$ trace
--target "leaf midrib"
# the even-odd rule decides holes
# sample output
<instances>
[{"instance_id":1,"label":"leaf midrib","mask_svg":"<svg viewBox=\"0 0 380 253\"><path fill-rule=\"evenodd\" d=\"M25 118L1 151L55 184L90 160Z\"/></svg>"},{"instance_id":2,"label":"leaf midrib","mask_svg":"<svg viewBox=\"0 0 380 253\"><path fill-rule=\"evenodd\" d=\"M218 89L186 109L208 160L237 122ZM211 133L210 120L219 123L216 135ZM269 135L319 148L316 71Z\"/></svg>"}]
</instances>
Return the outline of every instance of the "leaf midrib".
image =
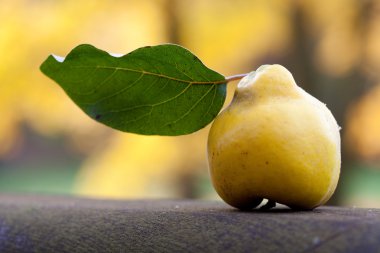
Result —
<instances>
[{"instance_id":1,"label":"leaf midrib","mask_svg":"<svg viewBox=\"0 0 380 253\"><path fill-rule=\"evenodd\" d=\"M176 78L161 74L150 72L143 70L139 70L127 68L119 67L98 66L94 67L90 66L75 66L70 68L88 68L107 69L111 69L117 71L117 70L133 72L138 73L140 73L144 75L149 75L158 77L175 81L190 84L201 84L199 85L206 84L208 85L213 84L225 84L227 81L225 79L217 81L192 81Z\"/></svg>"}]
</instances>

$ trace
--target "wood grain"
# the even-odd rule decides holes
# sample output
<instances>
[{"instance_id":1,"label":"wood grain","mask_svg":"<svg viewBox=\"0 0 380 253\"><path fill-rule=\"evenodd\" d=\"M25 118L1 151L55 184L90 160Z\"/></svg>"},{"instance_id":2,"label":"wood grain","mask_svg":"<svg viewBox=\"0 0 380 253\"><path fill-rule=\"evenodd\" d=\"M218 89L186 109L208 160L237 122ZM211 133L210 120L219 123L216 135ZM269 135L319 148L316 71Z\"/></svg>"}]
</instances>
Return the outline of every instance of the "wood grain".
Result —
<instances>
[{"instance_id":1,"label":"wood grain","mask_svg":"<svg viewBox=\"0 0 380 253\"><path fill-rule=\"evenodd\" d=\"M151 200L129 201L93 200L68 197L0 195L0 252L220 252L367 252L380 252L380 209L341 208L337 207L320 207L313 211L292 211L288 209L275 209L267 211L240 212L220 202L181 200Z\"/></svg>"}]
</instances>

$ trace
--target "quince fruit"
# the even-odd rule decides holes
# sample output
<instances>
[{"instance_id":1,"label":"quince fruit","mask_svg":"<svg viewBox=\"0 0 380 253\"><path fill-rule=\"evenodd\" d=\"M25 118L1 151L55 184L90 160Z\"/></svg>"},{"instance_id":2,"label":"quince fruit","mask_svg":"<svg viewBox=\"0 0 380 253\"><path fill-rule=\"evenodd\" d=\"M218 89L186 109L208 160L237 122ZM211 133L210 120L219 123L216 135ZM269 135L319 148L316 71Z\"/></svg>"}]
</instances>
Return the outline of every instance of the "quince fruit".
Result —
<instances>
[{"instance_id":1,"label":"quince fruit","mask_svg":"<svg viewBox=\"0 0 380 253\"><path fill-rule=\"evenodd\" d=\"M273 207L276 202L298 209L312 209L325 203L332 195L336 187L339 178L341 161L339 126L328 108L318 100L297 86L291 73L281 65L263 65L256 71L249 74L241 80L237 87L231 104L217 116L210 130L208 141L208 156L210 173L214 188L224 201L234 207L241 209L250 209L259 205L264 198L269 200L266 207Z\"/></svg>"}]
</instances>

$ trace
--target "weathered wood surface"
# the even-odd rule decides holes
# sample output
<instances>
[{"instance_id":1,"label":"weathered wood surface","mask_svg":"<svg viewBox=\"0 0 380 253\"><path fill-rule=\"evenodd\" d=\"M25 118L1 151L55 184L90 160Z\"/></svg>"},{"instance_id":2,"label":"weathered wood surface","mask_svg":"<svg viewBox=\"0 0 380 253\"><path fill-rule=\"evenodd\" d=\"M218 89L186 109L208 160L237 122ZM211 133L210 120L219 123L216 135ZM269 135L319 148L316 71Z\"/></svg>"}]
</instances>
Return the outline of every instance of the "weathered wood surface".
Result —
<instances>
[{"instance_id":1,"label":"weathered wood surface","mask_svg":"<svg viewBox=\"0 0 380 253\"><path fill-rule=\"evenodd\" d=\"M330 207L321 207L313 211L305 211L295 212L288 209L276 209L269 211L240 212L220 202L177 200L179 201L161 200L128 201L94 200L65 197L0 195L0 252L219 252L366 252L380 252L380 210Z\"/></svg>"}]
</instances>

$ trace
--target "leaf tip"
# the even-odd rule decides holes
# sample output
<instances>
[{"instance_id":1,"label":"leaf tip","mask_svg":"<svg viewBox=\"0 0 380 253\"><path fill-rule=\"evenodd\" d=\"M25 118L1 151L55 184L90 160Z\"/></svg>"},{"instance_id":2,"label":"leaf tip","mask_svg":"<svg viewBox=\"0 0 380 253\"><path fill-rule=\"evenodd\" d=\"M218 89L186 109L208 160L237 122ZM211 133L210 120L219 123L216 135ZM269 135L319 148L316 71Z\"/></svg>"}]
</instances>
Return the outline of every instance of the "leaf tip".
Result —
<instances>
[{"instance_id":1,"label":"leaf tip","mask_svg":"<svg viewBox=\"0 0 380 253\"><path fill-rule=\"evenodd\" d=\"M53 66L58 63L62 63L63 62L65 58L63 57L57 56L53 54L50 54L47 59L41 64L40 68L41 72L42 72L47 75L47 73L51 68Z\"/></svg>"}]
</instances>

